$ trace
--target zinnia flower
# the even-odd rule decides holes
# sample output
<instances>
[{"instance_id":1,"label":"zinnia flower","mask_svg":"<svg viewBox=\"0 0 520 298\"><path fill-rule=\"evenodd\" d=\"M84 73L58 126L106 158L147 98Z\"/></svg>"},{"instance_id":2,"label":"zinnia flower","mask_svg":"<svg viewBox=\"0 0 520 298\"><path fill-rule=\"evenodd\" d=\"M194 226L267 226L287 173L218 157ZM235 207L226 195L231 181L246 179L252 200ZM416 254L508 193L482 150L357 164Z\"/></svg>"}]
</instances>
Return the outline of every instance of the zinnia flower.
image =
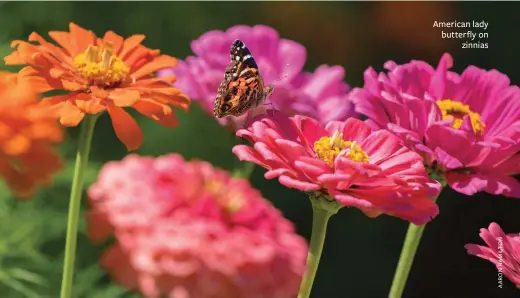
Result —
<instances>
[{"instance_id":1,"label":"zinnia flower","mask_svg":"<svg viewBox=\"0 0 520 298\"><path fill-rule=\"evenodd\" d=\"M244 179L232 178L228 172L214 168L210 163L199 161L185 162L180 155L173 154L155 158L130 155L120 162L110 162L102 169L97 182L88 190L92 209L89 215L89 233L93 240L101 240L109 236L115 236L115 242L102 256L101 265L122 285L139 291L146 297L201 298L247 298L251 297L280 298L291 298L296 296L304 269L307 250L306 241L296 234L292 224L287 220Z\"/></svg>"},{"instance_id":2,"label":"zinnia flower","mask_svg":"<svg viewBox=\"0 0 520 298\"><path fill-rule=\"evenodd\" d=\"M496 265L497 270L508 278L513 283L520 288L520 233L506 235L502 230L499 225L495 223L491 223L487 229L480 229L480 237L484 240L488 247L474 244L470 244L464 245L468 253L490 261L491 262Z\"/></svg>"},{"instance_id":3,"label":"zinnia flower","mask_svg":"<svg viewBox=\"0 0 520 298\"><path fill-rule=\"evenodd\" d=\"M275 84L275 91L269 96L266 106L280 111L289 116L297 114L312 116L324 123L334 120L343 120L350 116L354 115L353 106L348 99L347 94L350 88L343 80L346 71L340 66L332 66L322 65L313 73L302 72L306 57L306 50L303 45L291 40L280 38L276 30L270 27L262 25L250 26L239 25L230 28L225 32L217 30L209 31L192 42L191 47L196 56L191 56L180 62L178 67L174 69L166 69L159 72L158 76L177 74L179 78L177 83L192 99L197 101L204 110L212 114L218 87L224 77L224 72L230 61L229 49L235 39L240 39L248 46L257 63L265 84ZM220 124L225 125L231 124L235 128L243 126L246 119L252 117L247 114L240 117L226 117L218 120Z\"/></svg>"},{"instance_id":4,"label":"zinnia flower","mask_svg":"<svg viewBox=\"0 0 520 298\"><path fill-rule=\"evenodd\" d=\"M384 213L399 217L419 225L426 223L438 214L438 207L430 197L437 195L441 186L435 182L430 182L420 156L401 145L399 138L385 130L373 131L362 121L350 118L343 122L337 121L329 122L325 127L315 119L299 115L289 118L275 112L270 115L257 117L248 128L237 131L237 135L242 137L253 143L253 147L242 145L234 146L233 151L240 159L256 163L266 168L265 178L270 179L278 177L279 182L288 187L308 192L319 192L330 196L343 205L357 207L370 217L374 217Z\"/></svg>"},{"instance_id":5,"label":"zinnia flower","mask_svg":"<svg viewBox=\"0 0 520 298\"><path fill-rule=\"evenodd\" d=\"M62 164L60 157L53 151L52 147L62 141L62 131L55 114L47 108L37 104L36 94L31 90L31 86L20 80L16 74L5 72L0 72L0 175L7 183L15 194L23 198L31 197L37 185L48 183L53 174L61 168Z\"/></svg>"},{"instance_id":6,"label":"zinnia flower","mask_svg":"<svg viewBox=\"0 0 520 298\"><path fill-rule=\"evenodd\" d=\"M143 136L138 124L122 107L132 107L144 115L168 127L175 127L177 123L176 117L170 106L188 109L189 99L180 90L167 83L174 83L175 77L169 76L159 79L154 77L154 72L163 68L173 67L178 63L175 58L165 55L161 55L159 50L152 50L141 45L145 35L134 35L126 39L111 31L106 32L103 38L99 38L92 32L70 23L70 32L49 32L49 36L60 46L49 43L36 33L29 35L29 41L38 42L35 44L16 40L11 45L17 49L3 60L8 65L29 65L20 72L40 93L55 90L68 90L67 94L43 98L43 101L55 106L59 110L61 123L65 126L77 126L87 114L97 114L106 110L111 117L115 132L119 139L131 150L138 148L142 142Z\"/></svg>"},{"instance_id":7,"label":"zinnia flower","mask_svg":"<svg viewBox=\"0 0 520 298\"><path fill-rule=\"evenodd\" d=\"M507 76L495 70L485 70L472 66L467 67L461 75L447 70L452 67L453 62L450 54L445 54L441 59L436 69L422 61L414 61L401 65L389 61L384 65L388 72L378 74L371 68L367 69L364 74L365 84L362 89L354 89L350 95L359 113L369 116L367 122L374 128L386 128L399 135L409 147L421 154L433 175L439 179L446 179L450 187L459 192L469 195L481 191L513 197L520 197L520 183L510 176L520 173L520 126L520 89L516 86L512 86Z\"/></svg>"}]
</instances>

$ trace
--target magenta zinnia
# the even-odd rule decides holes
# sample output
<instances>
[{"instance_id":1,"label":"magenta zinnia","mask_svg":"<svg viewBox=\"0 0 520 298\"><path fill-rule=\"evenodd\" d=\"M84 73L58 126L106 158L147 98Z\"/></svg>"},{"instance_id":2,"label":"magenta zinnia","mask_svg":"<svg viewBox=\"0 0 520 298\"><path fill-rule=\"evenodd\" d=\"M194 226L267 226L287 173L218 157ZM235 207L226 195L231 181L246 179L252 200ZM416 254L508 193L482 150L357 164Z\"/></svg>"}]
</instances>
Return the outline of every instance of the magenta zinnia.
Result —
<instances>
[{"instance_id":1,"label":"magenta zinnia","mask_svg":"<svg viewBox=\"0 0 520 298\"><path fill-rule=\"evenodd\" d=\"M318 192L334 199L342 205L356 207L362 210L367 216L374 217L384 213L405 219L416 224L425 224L438 214L438 207L430 197L436 196L441 188L437 182L430 182L420 155L402 146L399 138L385 130L373 131L362 121L352 118L343 122L337 121L329 122L325 127L317 120L304 116L296 116L287 118L279 113L274 113L269 115L257 117L248 129L241 129L236 134L253 143L253 147L242 145L235 146L232 151L242 160L253 162L269 170L264 174L267 179L278 178L279 182L288 187L311 193Z\"/></svg>"},{"instance_id":2,"label":"magenta zinnia","mask_svg":"<svg viewBox=\"0 0 520 298\"><path fill-rule=\"evenodd\" d=\"M363 88L354 89L350 95L358 112L367 116L369 125L374 128L385 128L402 137L406 144L425 158L425 163L433 177L440 180L446 180L450 187L459 192L469 195L481 191L513 197L520 197L520 183L510 176L520 173L520 126L520 89L516 86L512 86L508 77L496 70L485 70L470 65L460 75L449 70L453 65L452 57L446 53L441 59L436 69L425 62L414 60L401 66L391 61L385 64L388 73L376 73L373 68L366 69L364 77L365 83Z\"/></svg>"},{"instance_id":3,"label":"magenta zinnia","mask_svg":"<svg viewBox=\"0 0 520 298\"><path fill-rule=\"evenodd\" d=\"M175 68L160 71L158 76L177 75L176 86L182 87L193 100L199 103L202 108L209 113L213 113L213 105L219 85L224 77L224 72L230 61L229 49L235 39L243 40L253 54L265 83L276 85L275 91L269 97L266 108L280 111L289 116L297 114L307 115L317 119L324 123L334 120L344 120L348 117L355 115L352 104L348 99L349 86L343 81L345 74L343 67L322 65L317 68L314 73L302 72L306 59L306 50L304 46L294 41L281 38L276 30L270 27L262 25L251 26L239 25L230 28L225 31L215 30L207 32L192 42L191 47L195 55L188 57ZM226 125L230 124L234 127L242 127L246 119L252 116L247 114L240 117L226 117L218 120L220 124Z\"/></svg>"},{"instance_id":4,"label":"magenta zinnia","mask_svg":"<svg viewBox=\"0 0 520 298\"><path fill-rule=\"evenodd\" d=\"M296 296L304 267L307 246L304 239L296 234L292 224L287 220L244 179L231 178L228 172L214 168L210 163L200 161L186 162L180 155L173 154L156 158L131 155L119 162L112 162L104 165L97 182L88 190L92 208L89 214L89 234L93 240L103 240L110 236L115 237L115 241L102 256L101 264L119 284L140 292L145 297L249 298L254 297L292 298Z\"/></svg>"},{"instance_id":5,"label":"magenta zinnia","mask_svg":"<svg viewBox=\"0 0 520 298\"><path fill-rule=\"evenodd\" d=\"M520 233L506 235L502 230L499 225L495 223L491 223L487 229L480 229L480 236L488 246L482 246L474 244L470 244L464 245L468 253L487 260L495 264L497 270L509 279L513 283L520 288Z\"/></svg>"}]
</instances>

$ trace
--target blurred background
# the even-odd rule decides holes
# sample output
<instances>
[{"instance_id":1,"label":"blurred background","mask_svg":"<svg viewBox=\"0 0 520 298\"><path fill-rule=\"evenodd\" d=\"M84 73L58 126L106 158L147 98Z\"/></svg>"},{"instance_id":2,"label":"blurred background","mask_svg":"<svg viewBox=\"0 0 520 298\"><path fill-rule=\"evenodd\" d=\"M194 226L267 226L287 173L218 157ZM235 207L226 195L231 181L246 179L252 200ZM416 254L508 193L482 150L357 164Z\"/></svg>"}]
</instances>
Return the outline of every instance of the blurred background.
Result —
<instances>
[{"instance_id":1,"label":"blurred background","mask_svg":"<svg viewBox=\"0 0 520 298\"><path fill-rule=\"evenodd\" d=\"M208 30L217 29L224 30L236 24L264 24L276 28L282 37L300 42L307 48L306 70L311 71L320 64L340 64L346 68L348 84L362 87L362 73L369 65L380 71L385 61L390 60L403 63L416 58L436 65L442 54L447 51L453 55L457 73L472 64L486 69L495 68L509 76L513 84L520 84L519 54L520 46L518 19L519 3L419 2L298 2L0 2L0 53L2 57L10 52L10 42L14 39L26 39L33 30L45 37L50 30L67 30L71 21L100 35L110 29L123 36L141 33L146 35L145 45L181 59L192 54L189 43ZM482 194L470 198L444 189L439 201L441 213L427 228L413 266L404 297L472 298L477 297L520 297L520 291L505 280L503 289L497 288L497 272L491 263L466 254L464 243L483 243L477 234L495 220L507 233L520 232L520 200ZM69 129L67 141L60 148L67 160L67 166L50 188L41 190L35 199L25 202L14 199L4 186L0 192L0 298L35 297L58 297L65 235L67 209L77 130ZM407 226L406 222L387 216L370 219L357 210L345 208L331 219L322 258L312 296L316 298L370 297L387 297ZM188 159L197 158L207 160L222 168L231 169L237 160L230 151L235 141L229 132L193 104L189 113L179 113L181 125L173 131L160 127L153 122L136 115L144 131L145 143L136 153L155 156L178 151ZM111 283L96 263L103 248L90 244L83 232L79 239L75 290L78 298L138 297ZM311 207L305 195L263 178L264 169L256 168L250 181L295 223L300 234L309 238L311 226ZM108 161L121 159L128 153L115 136L107 115L103 115L96 125L87 184L94 182L99 166ZM461 49L461 40L441 39L441 29L431 26L436 21L485 21L489 23L488 49ZM2 69L17 70L1 64Z\"/></svg>"}]
</instances>

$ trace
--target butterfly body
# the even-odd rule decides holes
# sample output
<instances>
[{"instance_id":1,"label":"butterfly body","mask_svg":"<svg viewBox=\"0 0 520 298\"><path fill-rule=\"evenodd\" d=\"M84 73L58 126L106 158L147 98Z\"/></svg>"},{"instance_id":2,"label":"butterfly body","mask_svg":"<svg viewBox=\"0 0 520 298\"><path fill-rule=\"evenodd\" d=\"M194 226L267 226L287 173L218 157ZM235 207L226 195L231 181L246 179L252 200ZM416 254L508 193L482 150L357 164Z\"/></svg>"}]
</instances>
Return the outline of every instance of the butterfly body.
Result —
<instances>
[{"instance_id":1,"label":"butterfly body","mask_svg":"<svg viewBox=\"0 0 520 298\"><path fill-rule=\"evenodd\" d=\"M273 86L266 86L259 72L257 64L246 45L241 40L235 40L230 49L230 62L225 71L224 78L219 87L217 93L214 106L214 114L218 119L227 116L241 116L249 110L257 107L263 104L266 99L273 91Z\"/></svg>"}]
</instances>

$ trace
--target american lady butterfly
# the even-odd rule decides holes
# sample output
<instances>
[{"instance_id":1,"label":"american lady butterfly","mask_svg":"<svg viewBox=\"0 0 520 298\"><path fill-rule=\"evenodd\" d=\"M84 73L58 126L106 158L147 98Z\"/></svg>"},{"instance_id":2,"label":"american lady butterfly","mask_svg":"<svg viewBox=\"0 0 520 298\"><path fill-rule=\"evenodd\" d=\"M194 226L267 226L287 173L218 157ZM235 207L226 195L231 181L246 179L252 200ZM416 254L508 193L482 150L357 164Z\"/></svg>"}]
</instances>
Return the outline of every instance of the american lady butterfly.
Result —
<instances>
[{"instance_id":1,"label":"american lady butterfly","mask_svg":"<svg viewBox=\"0 0 520 298\"><path fill-rule=\"evenodd\" d=\"M235 40L230 49L230 55L231 61L225 71L224 78L218 89L214 107L214 114L218 119L229 115L237 117L242 115L251 109L260 106L273 91L274 86L270 85L266 86L259 72L258 67L250 51L244 43L239 40Z\"/></svg>"}]
</instances>

